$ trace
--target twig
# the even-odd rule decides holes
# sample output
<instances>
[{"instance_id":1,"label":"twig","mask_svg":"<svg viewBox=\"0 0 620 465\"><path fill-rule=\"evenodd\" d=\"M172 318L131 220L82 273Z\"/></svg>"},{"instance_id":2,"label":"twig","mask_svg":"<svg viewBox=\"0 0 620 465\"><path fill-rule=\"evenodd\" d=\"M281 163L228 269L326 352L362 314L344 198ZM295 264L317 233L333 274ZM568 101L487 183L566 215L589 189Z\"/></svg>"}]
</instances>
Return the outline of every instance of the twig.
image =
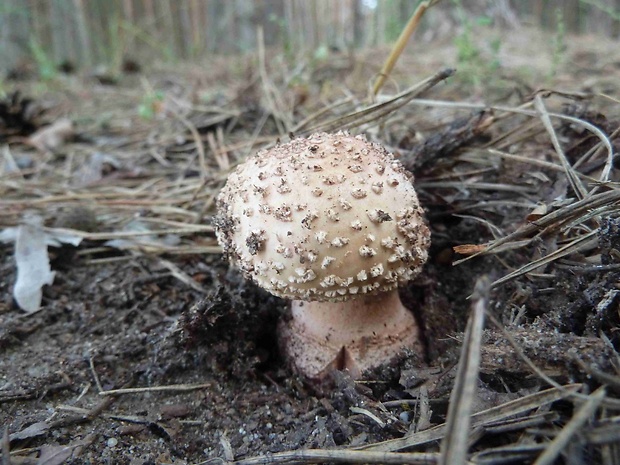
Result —
<instances>
[{"instance_id":1,"label":"twig","mask_svg":"<svg viewBox=\"0 0 620 465\"><path fill-rule=\"evenodd\" d=\"M579 198L582 199L586 197L588 193L578 177L576 176L575 171L568 161L560 144L550 119L549 114L546 109L540 93L534 97L534 104L537 111L543 124L550 136L552 143L557 154L564 169L571 186Z\"/></svg>"},{"instance_id":2,"label":"twig","mask_svg":"<svg viewBox=\"0 0 620 465\"><path fill-rule=\"evenodd\" d=\"M414 465L425 465L436 464L438 459L438 453L411 453L377 452L350 450L330 450L308 449L306 450L289 451L274 454L238 460L229 464L232 465L272 465L281 464L292 465L321 463L326 462L356 464L373 463L381 463L395 465L405 464Z\"/></svg>"},{"instance_id":3,"label":"twig","mask_svg":"<svg viewBox=\"0 0 620 465\"><path fill-rule=\"evenodd\" d=\"M453 265L457 265L472 258L481 254L487 254L505 244L542 231L549 227L559 228L561 224L585 214L592 210L604 205L610 205L620 202L620 190L612 190L610 191L592 195L584 199L561 208L523 226L512 233L504 237L486 245L484 249L477 253L463 259L455 261Z\"/></svg>"},{"instance_id":4,"label":"twig","mask_svg":"<svg viewBox=\"0 0 620 465\"><path fill-rule=\"evenodd\" d=\"M207 388L212 386L212 383L203 383L201 384L183 384L159 386L136 388L127 388L104 391L100 391L99 394L105 396L115 396L129 394L133 394L149 392L183 392Z\"/></svg>"},{"instance_id":5,"label":"twig","mask_svg":"<svg viewBox=\"0 0 620 465\"><path fill-rule=\"evenodd\" d=\"M223 151L218 145L212 132L211 131L207 133L207 140L210 148L214 155L216 161L220 170L226 172L230 170L230 164L229 159L226 152Z\"/></svg>"},{"instance_id":6,"label":"twig","mask_svg":"<svg viewBox=\"0 0 620 465\"><path fill-rule=\"evenodd\" d=\"M433 188L449 188L472 189L481 190L500 191L526 193L532 193L536 192L536 187L513 185L509 184L489 183L479 182L467 183L460 181L439 181L437 182L424 182L416 183L416 188L424 189Z\"/></svg>"},{"instance_id":7,"label":"twig","mask_svg":"<svg viewBox=\"0 0 620 465\"><path fill-rule=\"evenodd\" d=\"M577 252L596 240L596 236L598 233L598 229L596 229L575 239L568 244L539 259L535 260L504 276L493 282L493 287L497 286L516 278L536 269L541 266L548 264L560 258Z\"/></svg>"},{"instance_id":8,"label":"twig","mask_svg":"<svg viewBox=\"0 0 620 465\"><path fill-rule=\"evenodd\" d=\"M350 407L351 412L363 415L369 418L379 425L381 428L385 428L386 424L386 423L373 413L366 409L354 406Z\"/></svg>"},{"instance_id":9,"label":"twig","mask_svg":"<svg viewBox=\"0 0 620 465\"><path fill-rule=\"evenodd\" d=\"M208 290L202 286L176 265L170 261L163 259L159 259L159 262L161 265L169 270L173 277L195 290L204 294L208 293Z\"/></svg>"},{"instance_id":10,"label":"twig","mask_svg":"<svg viewBox=\"0 0 620 465\"><path fill-rule=\"evenodd\" d=\"M207 177L207 173L206 156L204 145L199 133L195 126L186 118L178 112L174 111L173 114L190 132L195 141L196 147L198 153L200 168L200 179L203 180Z\"/></svg>"},{"instance_id":11,"label":"twig","mask_svg":"<svg viewBox=\"0 0 620 465\"><path fill-rule=\"evenodd\" d=\"M96 385L99 391L102 391L103 389L102 385L97 374L94 363L94 358L92 354L90 354L89 359L89 366Z\"/></svg>"},{"instance_id":12,"label":"twig","mask_svg":"<svg viewBox=\"0 0 620 465\"><path fill-rule=\"evenodd\" d=\"M115 413L101 413L101 417L108 419L130 423L147 425L156 424L156 422L147 416L135 415L126 415ZM62 404L55 407L57 410L75 413L83 415L90 412L86 409L69 405ZM179 423L186 425L203 425L205 422L198 420L179 420ZM115 400L115 397L108 397L105 401Z\"/></svg>"},{"instance_id":13,"label":"twig","mask_svg":"<svg viewBox=\"0 0 620 465\"><path fill-rule=\"evenodd\" d=\"M89 410L86 409L77 416L62 418L52 422L40 422L43 423L36 434L39 435L46 434L52 430L69 426L86 423L93 420L117 400L113 397L110 397L103 400L93 408ZM14 438L19 438L24 431L24 430L11 434L9 437L10 440L14 440ZM129 386L129 383L124 384ZM28 427L29 429L32 425Z\"/></svg>"},{"instance_id":14,"label":"twig","mask_svg":"<svg viewBox=\"0 0 620 465\"><path fill-rule=\"evenodd\" d=\"M561 386L554 383L555 387L533 394L487 409L472 415L471 419L473 427L479 427L495 423L557 401L569 397L574 396L577 391L582 388L583 384L573 384ZM441 440L447 431L445 423L435 427L399 438L358 447L357 450L389 451L397 451Z\"/></svg>"},{"instance_id":15,"label":"twig","mask_svg":"<svg viewBox=\"0 0 620 465\"><path fill-rule=\"evenodd\" d=\"M412 99L410 104L421 106L427 106L443 108L478 110L491 110L511 114L520 114L535 117L540 117L536 111L525 109L530 104L525 104L520 107L509 107L501 105L492 105L478 104L467 102L454 102L426 99ZM596 135L607 150L607 160L605 169L603 174L608 174L609 170L613 167L613 161L614 149L607 135L600 129L587 121L564 114L552 112L546 113L551 117L560 119L583 127ZM495 121L503 117L501 116L495 116Z\"/></svg>"},{"instance_id":16,"label":"twig","mask_svg":"<svg viewBox=\"0 0 620 465\"><path fill-rule=\"evenodd\" d=\"M487 315L488 320L502 333L508 342L514 349L518 356L532 371L535 374L548 384L563 391L567 388L561 385L551 378L538 368L531 358L527 356L521 347L504 326L490 311ZM605 398L603 401L603 405L620 411L620 401L612 398ZM573 392L567 393L567 396L574 400L587 401L591 396L580 394L576 388Z\"/></svg>"},{"instance_id":17,"label":"twig","mask_svg":"<svg viewBox=\"0 0 620 465\"><path fill-rule=\"evenodd\" d=\"M587 364L580 358L576 354L572 358L581 368L585 372L593 378L599 382L608 385L616 390L620 390L620 377L604 372L599 370L594 367Z\"/></svg>"},{"instance_id":18,"label":"twig","mask_svg":"<svg viewBox=\"0 0 620 465\"><path fill-rule=\"evenodd\" d=\"M8 429L8 425L6 425L3 432L2 443L2 465L11 465L10 454L10 443Z\"/></svg>"},{"instance_id":19,"label":"twig","mask_svg":"<svg viewBox=\"0 0 620 465\"><path fill-rule=\"evenodd\" d=\"M405 26L393 47L376 80L372 90L373 95L377 94L383 85L393 69L397 61L405 47L409 39L417 27L426 10L440 1L438 0L428 0L419 4L414 13Z\"/></svg>"},{"instance_id":20,"label":"twig","mask_svg":"<svg viewBox=\"0 0 620 465\"><path fill-rule=\"evenodd\" d=\"M441 455L439 465L458 465L467 463L467 452L471 421L470 415L478 384L478 376L480 364L480 348L484 323L484 317L488 303L490 288L489 278L485 276L479 279L476 283L474 293L474 301L472 305L472 312L469 318L466 330L455 382L452 392L447 417L445 434L440 447Z\"/></svg>"},{"instance_id":21,"label":"twig","mask_svg":"<svg viewBox=\"0 0 620 465\"><path fill-rule=\"evenodd\" d=\"M589 396L587 401L580 407L570 420L555 438L549 444L545 450L534 463L534 465L551 465L559 455L565 448L571 439L592 416L605 397L606 392L604 387L600 387L594 393Z\"/></svg>"},{"instance_id":22,"label":"twig","mask_svg":"<svg viewBox=\"0 0 620 465\"><path fill-rule=\"evenodd\" d=\"M560 165L554 163L519 155L507 153L496 149L488 148L487 153L515 162L519 162L546 169L563 172L564 168ZM596 182L596 179L577 171L574 173L580 178L592 182Z\"/></svg>"},{"instance_id":23,"label":"twig","mask_svg":"<svg viewBox=\"0 0 620 465\"><path fill-rule=\"evenodd\" d=\"M351 129L372 122L378 123L380 119L386 116L410 102L417 96L425 92L455 73L455 69L445 69L438 72L432 76L398 94L387 101L371 105L361 110L326 121L304 131L303 134L320 131L331 132L338 130Z\"/></svg>"},{"instance_id":24,"label":"twig","mask_svg":"<svg viewBox=\"0 0 620 465\"><path fill-rule=\"evenodd\" d=\"M279 100L281 93L277 91L273 83L269 78L266 65L264 34L263 28L259 26L257 29L257 38L259 65L259 70L263 87L263 94L274 118L279 134L288 134L291 124L284 116L280 107L283 106Z\"/></svg>"}]
</instances>

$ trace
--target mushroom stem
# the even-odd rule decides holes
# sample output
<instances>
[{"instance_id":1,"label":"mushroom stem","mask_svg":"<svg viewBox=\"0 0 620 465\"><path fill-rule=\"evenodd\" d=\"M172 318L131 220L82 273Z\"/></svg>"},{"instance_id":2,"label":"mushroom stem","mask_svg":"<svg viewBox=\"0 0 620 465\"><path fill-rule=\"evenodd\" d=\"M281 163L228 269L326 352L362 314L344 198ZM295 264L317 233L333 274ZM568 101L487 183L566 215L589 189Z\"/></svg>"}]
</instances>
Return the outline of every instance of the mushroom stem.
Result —
<instances>
[{"instance_id":1,"label":"mushroom stem","mask_svg":"<svg viewBox=\"0 0 620 465\"><path fill-rule=\"evenodd\" d=\"M296 369L302 374L311 378L319 378L332 369L348 370L354 378L359 378L366 371L387 363L398 356L406 347L420 353L423 351L419 327L412 313L404 307L396 289L376 295L370 295L339 302L316 302L292 301L292 319L281 326L281 339L286 353Z\"/></svg>"}]
</instances>

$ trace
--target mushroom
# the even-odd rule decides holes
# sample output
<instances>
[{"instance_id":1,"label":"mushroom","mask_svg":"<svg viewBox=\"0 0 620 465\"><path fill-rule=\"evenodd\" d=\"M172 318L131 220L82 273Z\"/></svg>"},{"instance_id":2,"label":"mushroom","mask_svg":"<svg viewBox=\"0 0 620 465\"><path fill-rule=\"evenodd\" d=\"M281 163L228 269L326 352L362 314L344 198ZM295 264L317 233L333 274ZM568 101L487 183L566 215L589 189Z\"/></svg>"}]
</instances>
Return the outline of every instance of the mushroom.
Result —
<instances>
[{"instance_id":1,"label":"mushroom","mask_svg":"<svg viewBox=\"0 0 620 465\"><path fill-rule=\"evenodd\" d=\"M430 233L412 183L412 175L381 145L367 141L365 137L341 132L336 134L318 133L261 151L236 168L217 198L216 234L225 254L243 273L272 294L293 300L291 308L292 318L280 324L280 340L287 358L298 372L310 378L319 378L330 369L348 369L353 377L358 378L366 371L391 361L407 348L422 351L419 328L413 314L401 303L397 287L419 274L428 256Z\"/></svg>"}]
</instances>

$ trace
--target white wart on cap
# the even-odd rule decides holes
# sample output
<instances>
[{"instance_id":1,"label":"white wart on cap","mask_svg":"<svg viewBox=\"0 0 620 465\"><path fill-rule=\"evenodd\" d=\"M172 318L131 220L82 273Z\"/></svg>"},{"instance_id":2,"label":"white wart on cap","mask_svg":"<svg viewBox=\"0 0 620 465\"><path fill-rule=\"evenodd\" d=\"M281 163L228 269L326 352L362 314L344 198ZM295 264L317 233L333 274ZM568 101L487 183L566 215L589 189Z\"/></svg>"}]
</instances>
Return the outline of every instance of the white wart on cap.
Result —
<instances>
[{"instance_id":1,"label":"white wart on cap","mask_svg":"<svg viewBox=\"0 0 620 465\"><path fill-rule=\"evenodd\" d=\"M419 274L428 256L430 235L409 174L396 159L380 145L368 142L365 137L341 133L335 134L317 133L305 138L299 138L258 153L239 166L229 177L217 200L218 214L216 221L217 237L229 259L259 285L277 296L303 301L334 302L390 291Z\"/></svg>"}]
</instances>

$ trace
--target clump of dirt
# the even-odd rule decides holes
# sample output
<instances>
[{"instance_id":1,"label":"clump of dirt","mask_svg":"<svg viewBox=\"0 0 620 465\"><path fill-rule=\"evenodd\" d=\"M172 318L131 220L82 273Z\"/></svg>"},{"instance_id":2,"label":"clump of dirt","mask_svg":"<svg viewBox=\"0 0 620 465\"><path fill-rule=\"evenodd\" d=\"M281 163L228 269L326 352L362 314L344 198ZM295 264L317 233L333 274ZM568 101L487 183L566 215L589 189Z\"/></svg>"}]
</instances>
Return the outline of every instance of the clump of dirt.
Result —
<instances>
[{"instance_id":1,"label":"clump of dirt","mask_svg":"<svg viewBox=\"0 0 620 465\"><path fill-rule=\"evenodd\" d=\"M36 103L34 99L22 96L20 92L17 90L0 99L0 142L6 142L9 138L18 136L25 137L30 135L36 131L44 122L43 117L44 110Z\"/></svg>"}]
</instances>

